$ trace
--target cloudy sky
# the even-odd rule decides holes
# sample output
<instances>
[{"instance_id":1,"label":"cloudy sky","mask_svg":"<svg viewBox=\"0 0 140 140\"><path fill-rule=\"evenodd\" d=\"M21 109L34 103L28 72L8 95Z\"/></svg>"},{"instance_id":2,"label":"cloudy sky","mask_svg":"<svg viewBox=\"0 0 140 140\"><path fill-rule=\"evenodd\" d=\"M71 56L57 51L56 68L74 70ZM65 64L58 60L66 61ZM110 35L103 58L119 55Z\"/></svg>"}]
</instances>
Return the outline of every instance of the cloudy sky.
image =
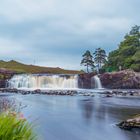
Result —
<instances>
[{"instance_id":1,"label":"cloudy sky","mask_svg":"<svg viewBox=\"0 0 140 140\"><path fill-rule=\"evenodd\" d=\"M5 60L9 60L13 59L24 63L31 64L56 67L60 67L68 69L81 69L80 64L81 59L81 55L88 49L93 51L98 47L102 47L108 52L117 48L119 43L123 38L124 35L129 31L132 26L136 25L140 25L140 15L139 17L140 9L140 0L0 0L0 59Z\"/></svg>"}]
</instances>

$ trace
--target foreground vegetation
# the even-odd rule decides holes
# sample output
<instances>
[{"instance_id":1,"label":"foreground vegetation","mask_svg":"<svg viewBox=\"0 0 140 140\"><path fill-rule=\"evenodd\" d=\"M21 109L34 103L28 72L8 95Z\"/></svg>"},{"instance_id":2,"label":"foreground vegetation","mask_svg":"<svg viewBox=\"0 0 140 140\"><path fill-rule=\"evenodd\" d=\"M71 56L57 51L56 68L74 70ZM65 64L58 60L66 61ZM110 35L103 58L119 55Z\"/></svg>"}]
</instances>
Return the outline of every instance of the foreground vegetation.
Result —
<instances>
[{"instance_id":1,"label":"foreground vegetation","mask_svg":"<svg viewBox=\"0 0 140 140\"><path fill-rule=\"evenodd\" d=\"M18 115L14 113L4 113L0 115L0 140L36 140L36 136L34 134L32 130L32 126L24 119L22 115Z\"/></svg>"}]
</instances>

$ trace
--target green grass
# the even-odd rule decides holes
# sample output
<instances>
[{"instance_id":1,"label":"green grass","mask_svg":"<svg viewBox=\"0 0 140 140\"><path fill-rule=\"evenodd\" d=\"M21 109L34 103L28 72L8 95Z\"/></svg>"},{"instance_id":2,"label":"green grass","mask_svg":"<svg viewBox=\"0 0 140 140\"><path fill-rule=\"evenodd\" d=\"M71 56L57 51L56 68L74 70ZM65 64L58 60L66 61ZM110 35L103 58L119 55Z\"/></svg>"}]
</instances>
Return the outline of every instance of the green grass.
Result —
<instances>
[{"instance_id":1,"label":"green grass","mask_svg":"<svg viewBox=\"0 0 140 140\"><path fill-rule=\"evenodd\" d=\"M7 113L2 113L0 116L0 140L36 140L36 136L33 131L32 128L31 124L30 124L23 118L17 115L18 114L11 113L5 114Z\"/></svg>"},{"instance_id":2,"label":"green grass","mask_svg":"<svg viewBox=\"0 0 140 140\"><path fill-rule=\"evenodd\" d=\"M71 70L66 70L58 67L54 68L50 67L44 67L32 65L29 65L23 64L13 60L6 62L7 61L3 61L1 59L0 64L0 68L6 68L4 69L15 71L19 73L44 73L59 74L78 74L82 73L81 71Z\"/></svg>"}]
</instances>

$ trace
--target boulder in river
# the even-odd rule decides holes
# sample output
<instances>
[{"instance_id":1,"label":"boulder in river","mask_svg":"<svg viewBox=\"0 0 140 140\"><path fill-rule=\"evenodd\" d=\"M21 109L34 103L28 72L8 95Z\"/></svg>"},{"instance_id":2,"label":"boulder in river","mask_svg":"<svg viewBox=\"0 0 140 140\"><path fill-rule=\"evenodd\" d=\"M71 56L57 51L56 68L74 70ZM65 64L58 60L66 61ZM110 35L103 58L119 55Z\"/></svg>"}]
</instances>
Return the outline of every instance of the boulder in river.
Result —
<instances>
[{"instance_id":1,"label":"boulder in river","mask_svg":"<svg viewBox=\"0 0 140 140\"><path fill-rule=\"evenodd\" d=\"M140 115L138 115L134 117L121 122L118 124L116 125L119 126L121 129L130 130L134 128L139 128L140 130Z\"/></svg>"}]
</instances>

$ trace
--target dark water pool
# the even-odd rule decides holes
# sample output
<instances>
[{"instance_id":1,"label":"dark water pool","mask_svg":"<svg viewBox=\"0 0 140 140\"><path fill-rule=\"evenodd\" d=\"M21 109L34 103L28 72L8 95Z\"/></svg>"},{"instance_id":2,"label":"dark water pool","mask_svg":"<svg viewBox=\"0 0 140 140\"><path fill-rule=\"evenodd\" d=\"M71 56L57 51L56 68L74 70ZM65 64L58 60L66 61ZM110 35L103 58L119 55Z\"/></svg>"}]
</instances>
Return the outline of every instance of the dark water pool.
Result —
<instances>
[{"instance_id":1,"label":"dark water pool","mask_svg":"<svg viewBox=\"0 0 140 140\"><path fill-rule=\"evenodd\" d=\"M12 101L15 104L22 104L23 108L21 110L24 115L29 121L33 122L35 126L35 130L38 135L38 140L140 140L140 134L139 130L133 131L126 131L122 130L115 125L117 123L136 114L140 114L140 98L125 97L125 98L120 97L120 98L115 97L111 98L106 98L97 96L93 97L75 96L58 96L36 95L22 95L10 94L6 94L0 96L0 103L4 100Z\"/></svg>"}]
</instances>

